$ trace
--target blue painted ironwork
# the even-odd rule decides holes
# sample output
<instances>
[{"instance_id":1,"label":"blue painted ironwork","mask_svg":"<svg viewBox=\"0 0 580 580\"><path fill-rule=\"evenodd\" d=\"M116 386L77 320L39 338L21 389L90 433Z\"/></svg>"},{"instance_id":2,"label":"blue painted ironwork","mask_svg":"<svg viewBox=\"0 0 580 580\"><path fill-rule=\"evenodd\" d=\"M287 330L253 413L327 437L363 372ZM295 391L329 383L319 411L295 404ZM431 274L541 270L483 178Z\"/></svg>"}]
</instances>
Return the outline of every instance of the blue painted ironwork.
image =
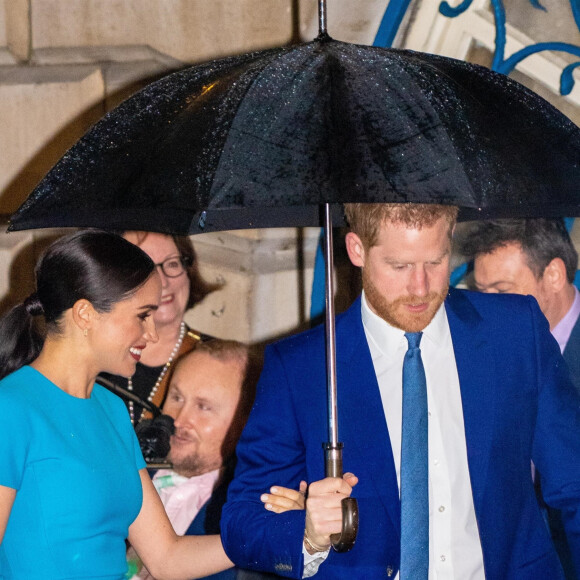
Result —
<instances>
[{"instance_id":1,"label":"blue painted ironwork","mask_svg":"<svg viewBox=\"0 0 580 580\"><path fill-rule=\"evenodd\" d=\"M321 230L316 252L312 288L311 294L310 321L314 323L320 322L320 318L323 316L325 309L325 267L323 245L324 244L323 231Z\"/></svg>"},{"instance_id":2,"label":"blue painted ironwork","mask_svg":"<svg viewBox=\"0 0 580 580\"><path fill-rule=\"evenodd\" d=\"M564 52L580 57L580 46L561 42L546 42L529 45L505 58L506 34L506 17L503 0L490 0L492 5L495 23L495 48L491 69L507 75L514 70L520 62L531 55L546 51ZM580 66L580 61L566 66L562 71L560 79L560 94L564 96L570 94L574 86L575 81L573 76L574 70ZM455 7L450 6L446 0L439 5L439 11L443 16L454 18L464 13L472 5L472 0L465 0ZM580 0L569 0L575 22L580 32ZM461 266L452 273L451 282L453 286L461 281L466 271ZM532 7L547 12L549 11L537 0L529 0ZM576 277L575 284L580 285L580 271ZM573 218L569 218L568 228L572 228Z\"/></svg>"},{"instance_id":3,"label":"blue painted ironwork","mask_svg":"<svg viewBox=\"0 0 580 580\"><path fill-rule=\"evenodd\" d=\"M462 0L464 1L454 7L449 5L447 1L443 1L440 5L439 10L442 15L450 18L459 16L467 10L472 4L473 0Z\"/></svg>"},{"instance_id":4,"label":"blue painted ironwork","mask_svg":"<svg viewBox=\"0 0 580 580\"><path fill-rule=\"evenodd\" d=\"M390 0L387 7L374 40L373 45L383 47L391 47L404 17L412 0Z\"/></svg>"},{"instance_id":5,"label":"blue painted ironwork","mask_svg":"<svg viewBox=\"0 0 580 580\"><path fill-rule=\"evenodd\" d=\"M503 0L490 0L493 10L495 25L495 47L491 69L507 75L512 72L520 62L531 55L546 51L563 52L580 57L580 46L568 43L554 41L538 43L527 46L506 58L505 54L506 40L506 16ZM568 65L562 71L560 81L560 94L565 95L569 94L573 88L574 84L573 72L580 64L580 62ZM439 7L439 12L444 16L451 18L457 17L464 13L472 4L473 0L465 0L455 7L449 5L447 1L443 0ZM580 32L580 0L569 0L575 22ZM549 11L537 0L529 0L531 6L535 9L541 10L547 13Z\"/></svg>"}]
</instances>

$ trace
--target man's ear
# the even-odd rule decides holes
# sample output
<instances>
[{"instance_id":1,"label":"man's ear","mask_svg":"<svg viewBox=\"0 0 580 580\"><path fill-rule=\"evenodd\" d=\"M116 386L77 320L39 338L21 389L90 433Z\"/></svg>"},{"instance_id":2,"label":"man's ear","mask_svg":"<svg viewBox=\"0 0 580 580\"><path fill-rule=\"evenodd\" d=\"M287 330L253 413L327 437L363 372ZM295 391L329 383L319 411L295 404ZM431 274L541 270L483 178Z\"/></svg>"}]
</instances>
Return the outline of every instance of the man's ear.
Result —
<instances>
[{"instance_id":1,"label":"man's ear","mask_svg":"<svg viewBox=\"0 0 580 580\"><path fill-rule=\"evenodd\" d=\"M549 287L554 292L559 292L567 283L567 278L566 267L562 259L557 257L553 259L546 267L542 277Z\"/></svg>"},{"instance_id":2,"label":"man's ear","mask_svg":"<svg viewBox=\"0 0 580 580\"><path fill-rule=\"evenodd\" d=\"M361 240L358 235L353 232L348 232L345 237L346 249L350 260L354 266L360 267L364 267L365 263L365 251L364 246Z\"/></svg>"},{"instance_id":3,"label":"man's ear","mask_svg":"<svg viewBox=\"0 0 580 580\"><path fill-rule=\"evenodd\" d=\"M72 317L74 322L81 331L89 330L93 323L96 313L90 301L84 299L80 299L72 306Z\"/></svg>"}]
</instances>

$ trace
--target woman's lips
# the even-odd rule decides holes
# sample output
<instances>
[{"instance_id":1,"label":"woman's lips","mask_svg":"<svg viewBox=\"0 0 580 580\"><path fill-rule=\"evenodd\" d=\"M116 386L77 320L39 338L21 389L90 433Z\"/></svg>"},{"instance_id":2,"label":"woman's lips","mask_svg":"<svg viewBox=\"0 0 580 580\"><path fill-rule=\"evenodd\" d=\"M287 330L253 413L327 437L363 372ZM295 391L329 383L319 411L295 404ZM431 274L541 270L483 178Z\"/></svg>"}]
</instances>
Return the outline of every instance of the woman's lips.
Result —
<instances>
[{"instance_id":1,"label":"woman's lips","mask_svg":"<svg viewBox=\"0 0 580 580\"><path fill-rule=\"evenodd\" d=\"M169 304L169 303L173 302L174 298L174 295L172 294L170 295L162 296L160 302L161 305Z\"/></svg>"},{"instance_id":2,"label":"woman's lips","mask_svg":"<svg viewBox=\"0 0 580 580\"><path fill-rule=\"evenodd\" d=\"M135 361L139 362L139 361L141 357L142 351L145 347L145 345L138 345L140 346L131 347L129 350L130 354Z\"/></svg>"}]
</instances>

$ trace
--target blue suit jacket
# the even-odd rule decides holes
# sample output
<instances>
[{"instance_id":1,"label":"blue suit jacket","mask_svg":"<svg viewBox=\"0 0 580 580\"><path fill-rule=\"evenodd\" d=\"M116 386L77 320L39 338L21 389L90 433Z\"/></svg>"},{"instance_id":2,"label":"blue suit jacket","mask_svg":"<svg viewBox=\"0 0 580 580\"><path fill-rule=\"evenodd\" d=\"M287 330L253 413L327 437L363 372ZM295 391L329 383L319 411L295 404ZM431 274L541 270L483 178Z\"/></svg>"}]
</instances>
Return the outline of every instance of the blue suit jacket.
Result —
<instances>
[{"instance_id":1,"label":"blue suit jacket","mask_svg":"<svg viewBox=\"0 0 580 580\"><path fill-rule=\"evenodd\" d=\"M553 540L563 566L566 579L571 580L577 578L580 574L580 570L576 573L570 544L567 540L562 520L562 516L559 510L552 509L544 505L543 498L540 499L541 504L546 511L546 515ZM569 338L564 351L563 356L568 366L571 380L580 396L580 317L576 323Z\"/></svg>"},{"instance_id":2,"label":"blue suit jacket","mask_svg":"<svg viewBox=\"0 0 580 580\"><path fill-rule=\"evenodd\" d=\"M566 528L580 567L580 400L568 377L566 367L535 300L520 296L498 296L451 290L446 303L462 396L469 469L487 580L561 578L559 562L538 507L530 474L530 458L544 475L544 496L549 503L564 510ZM314 481L324 477L322 442L328 440L324 332L320 327L269 347L255 404L237 449L238 465L222 515L222 538L229 557L240 566L272 571L287 577L301 578L304 511L294 511L277 516L265 511L258 500L260 491L275 483L297 488L300 480ZM360 477L353 494L359 502L360 526L357 541L350 553L331 553L315 577L322 579L376 579L394 577L399 567L400 539L400 504L393 457L380 395L361 320L360 299L336 322L336 338L340 441L344 441L344 468Z\"/></svg>"},{"instance_id":3,"label":"blue suit jacket","mask_svg":"<svg viewBox=\"0 0 580 580\"><path fill-rule=\"evenodd\" d=\"M564 358L568 365L570 372L570 377L580 395L580 317L574 327L567 343L563 354Z\"/></svg>"}]
</instances>

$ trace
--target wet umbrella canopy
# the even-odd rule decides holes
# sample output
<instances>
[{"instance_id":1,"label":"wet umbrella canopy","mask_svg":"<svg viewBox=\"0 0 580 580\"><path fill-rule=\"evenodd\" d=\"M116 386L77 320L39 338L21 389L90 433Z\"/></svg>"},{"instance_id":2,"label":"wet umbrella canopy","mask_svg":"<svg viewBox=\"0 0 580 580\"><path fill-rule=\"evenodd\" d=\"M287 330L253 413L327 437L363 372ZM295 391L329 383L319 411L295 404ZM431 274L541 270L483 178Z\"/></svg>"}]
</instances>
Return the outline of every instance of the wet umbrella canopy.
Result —
<instances>
[{"instance_id":1,"label":"wet umbrella canopy","mask_svg":"<svg viewBox=\"0 0 580 580\"><path fill-rule=\"evenodd\" d=\"M56 226L87 226L187 233L235 228L319 225L319 204L358 201L437 202L462 206L462 218L577 215L580 204L580 129L540 97L510 79L481 67L434 55L341 43L323 35L309 43L229 58L177 72L149 86L103 118L55 166L11 220L12 230Z\"/></svg>"}]
</instances>

